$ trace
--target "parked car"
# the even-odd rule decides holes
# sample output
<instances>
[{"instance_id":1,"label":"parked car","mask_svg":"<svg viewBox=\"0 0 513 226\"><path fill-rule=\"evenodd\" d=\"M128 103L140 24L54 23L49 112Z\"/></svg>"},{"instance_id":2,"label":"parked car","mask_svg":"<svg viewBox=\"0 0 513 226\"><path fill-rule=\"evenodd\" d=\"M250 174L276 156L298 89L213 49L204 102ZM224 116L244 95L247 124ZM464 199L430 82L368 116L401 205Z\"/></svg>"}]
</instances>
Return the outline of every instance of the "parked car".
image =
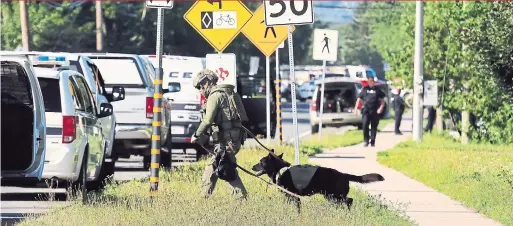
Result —
<instances>
[{"instance_id":1,"label":"parked car","mask_svg":"<svg viewBox=\"0 0 513 226\"><path fill-rule=\"evenodd\" d=\"M100 118L112 115L113 111L112 105L108 103L102 103L99 109L96 105L91 91L83 75L75 71L64 68L34 68L40 84L45 104L45 111L47 123L47 134L46 138L47 148L43 178L52 180L52 186L58 187L61 180L66 187L76 191L80 186L83 193L87 186L94 190L100 188L105 169L105 150L107 146L106 138L103 134Z\"/></svg>"},{"instance_id":2,"label":"parked car","mask_svg":"<svg viewBox=\"0 0 513 226\"><path fill-rule=\"evenodd\" d=\"M38 81L35 75L29 59L25 55L5 54L1 53L1 140L1 180L3 186L10 184L25 183L35 183L41 180L44 168L46 149L46 127L45 106Z\"/></svg>"},{"instance_id":3,"label":"parked car","mask_svg":"<svg viewBox=\"0 0 513 226\"><path fill-rule=\"evenodd\" d=\"M151 150L153 113L154 87L154 69L148 61L143 60L141 56L130 54L100 53L86 53L85 55L89 57L100 70L104 80L106 87L112 87L119 86L124 87L126 93L124 101L116 102L112 103L116 117L115 154L121 158L128 158L132 155L138 155L143 156L144 169L149 169L151 161ZM162 114L160 140L162 146L164 147L171 143L169 133L170 103L166 98L162 98ZM171 156L169 151L162 149L160 156L160 164L167 167L171 164Z\"/></svg>"},{"instance_id":4,"label":"parked car","mask_svg":"<svg viewBox=\"0 0 513 226\"><path fill-rule=\"evenodd\" d=\"M316 86L315 85L316 80L312 80L314 79L302 84L299 88L299 93L298 98L299 100L304 102L305 101L308 99L312 99L315 89Z\"/></svg>"},{"instance_id":5,"label":"parked car","mask_svg":"<svg viewBox=\"0 0 513 226\"><path fill-rule=\"evenodd\" d=\"M361 129L362 123L362 119L361 115L355 115L353 111L356 103L357 97L361 90L367 83L360 79L349 78L340 76L342 77L331 77L325 79L325 86L322 122L323 126L333 126L354 125ZM320 119L321 88L322 80L316 81L316 86L311 104L310 105L310 121L312 133L317 133L319 129ZM389 107L388 85L385 83L379 83L378 86L384 91L387 96L385 99L385 109L381 117L388 117ZM359 110L362 106L358 106Z\"/></svg>"},{"instance_id":6,"label":"parked car","mask_svg":"<svg viewBox=\"0 0 513 226\"><path fill-rule=\"evenodd\" d=\"M201 104L204 100L204 98L199 91L186 82L185 83L171 82L165 87L170 91L163 96L171 102L171 117L170 124L172 140L172 145L173 149L183 149L184 151L189 148L194 148L196 151L196 158L198 161L202 154L208 154L199 145L191 143L191 138L198 128L200 123L201 115Z\"/></svg>"},{"instance_id":7,"label":"parked car","mask_svg":"<svg viewBox=\"0 0 513 226\"><path fill-rule=\"evenodd\" d=\"M89 58L83 55L70 53L55 53L29 52L28 54L34 59L33 64L34 67L64 67L78 72L83 75L92 93L97 108L100 108L101 104L124 100L125 94L124 88L120 86L113 86L110 92L107 91L103 77L100 70L98 68ZM103 134L106 138L106 147L105 152L106 156L105 161L105 171L101 171L106 174L99 177L101 178L106 178L114 176L115 162L117 158L116 153L112 151L114 146L116 122L116 118L114 114L111 115L106 117L100 118Z\"/></svg>"}]
</instances>

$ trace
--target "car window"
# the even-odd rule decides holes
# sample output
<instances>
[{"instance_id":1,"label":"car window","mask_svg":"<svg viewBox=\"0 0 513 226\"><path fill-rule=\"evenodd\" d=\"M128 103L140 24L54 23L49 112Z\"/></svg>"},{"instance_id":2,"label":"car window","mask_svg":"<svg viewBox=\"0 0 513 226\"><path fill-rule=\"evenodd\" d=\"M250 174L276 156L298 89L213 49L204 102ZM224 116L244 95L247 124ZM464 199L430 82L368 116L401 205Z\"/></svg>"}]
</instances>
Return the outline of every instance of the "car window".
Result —
<instances>
[{"instance_id":1,"label":"car window","mask_svg":"<svg viewBox=\"0 0 513 226\"><path fill-rule=\"evenodd\" d=\"M32 92L28 76L25 71L21 65L15 62L1 61L1 99L2 105L7 104L18 105L33 106Z\"/></svg>"},{"instance_id":2,"label":"car window","mask_svg":"<svg viewBox=\"0 0 513 226\"><path fill-rule=\"evenodd\" d=\"M363 78L363 73L361 72L356 72L356 77L361 78Z\"/></svg>"},{"instance_id":3,"label":"car window","mask_svg":"<svg viewBox=\"0 0 513 226\"><path fill-rule=\"evenodd\" d=\"M71 76L69 81L68 79L68 83L70 94L72 97L72 98L74 105L74 109L77 110L85 111L84 105L80 95L77 93L78 89L78 88L74 82L73 83Z\"/></svg>"},{"instance_id":4,"label":"car window","mask_svg":"<svg viewBox=\"0 0 513 226\"><path fill-rule=\"evenodd\" d=\"M61 96L60 92L59 81L58 79L46 78L39 77L38 79L43 97L44 104L45 108L45 112L62 112L61 103Z\"/></svg>"},{"instance_id":5,"label":"car window","mask_svg":"<svg viewBox=\"0 0 513 226\"><path fill-rule=\"evenodd\" d=\"M91 62L92 60L102 74L106 84L113 85L143 85L142 75L140 74L144 68L141 69L141 72L139 72L139 68L137 63L135 59L131 58L97 58L91 57Z\"/></svg>"},{"instance_id":6,"label":"car window","mask_svg":"<svg viewBox=\"0 0 513 226\"><path fill-rule=\"evenodd\" d=\"M156 76L156 72L154 67L152 65L150 61L143 57L141 61L148 77L149 77L150 87L153 87L153 80L154 80Z\"/></svg>"},{"instance_id":7,"label":"car window","mask_svg":"<svg viewBox=\"0 0 513 226\"><path fill-rule=\"evenodd\" d=\"M75 80L76 83L79 90L77 90L82 99L85 112L96 115L96 111L92 97L92 94L89 88L86 83L85 79L81 77L77 76L74 76Z\"/></svg>"},{"instance_id":8,"label":"car window","mask_svg":"<svg viewBox=\"0 0 513 226\"><path fill-rule=\"evenodd\" d=\"M95 83L95 84L100 95L106 96L106 92L104 82L99 69L93 64L88 63L89 67L91 70L94 77Z\"/></svg>"}]
</instances>

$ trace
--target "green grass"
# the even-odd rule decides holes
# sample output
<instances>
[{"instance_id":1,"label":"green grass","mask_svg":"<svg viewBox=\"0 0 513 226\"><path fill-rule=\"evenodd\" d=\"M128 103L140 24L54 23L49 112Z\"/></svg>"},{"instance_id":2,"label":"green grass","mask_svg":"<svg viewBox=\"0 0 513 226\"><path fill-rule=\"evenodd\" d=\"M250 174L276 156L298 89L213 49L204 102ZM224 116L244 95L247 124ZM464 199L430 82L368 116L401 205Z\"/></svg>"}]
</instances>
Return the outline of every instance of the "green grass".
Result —
<instances>
[{"instance_id":1,"label":"green grass","mask_svg":"<svg viewBox=\"0 0 513 226\"><path fill-rule=\"evenodd\" d=\"M325 149L328 150L340 147L352 146L363 142L363 134L362 130L355 129L351 129L340 134L334 133L323 132L320 140L317 134L313 134L301 140L301 152L302 152L308 155L313 155L321 152ZM380 120L378 127L378 131L382 131L385 127L394 122L394 115L392 110L390 118Z\"/></svg>"},{"instance_id":2,"label":"green grass","mask_svg":"<svg viewBox=\"0 0 513 226\"><path fill-rule=\"evenodd\" d=\"M497 220L505 225L513 225L513 145L506 146L475 144L463 145L454 141L450 138L434 135L426 134L421 145L411 141L401 143L392 149L378 154L378 162L402 172L406 175L423 183L461 202L465 205L478 211L489 217Z\"/></svg>"},{"instance_id":3,"label":"green grass","mask_svg":"<svg viewBox=\"0 0 513 226\"><path fill-rule=\"evenodd\" d=\"M303 199L302 214L298 215L294 205L286 203L283 195L274 188L270 186L266 192L266 186L263 182L240 171L242 179L249 193L248 201L238 201L231 197L230 190L225 181L219 181L213 196L209 199L201 198L199 188L200 180L205 161L201 161L197 164L192 164L178 168L170 173L161 170L161 180L157 197L151 202L148 195L149 187L149 181L131 181L118 186L111 185L101 194L89 194L90 203L84 206L78 202L66 208L53 209L49 214L38 218L29 217L19 225L138 225L291 225L414 225L411 221L401 215L401 206L393 207L379 197L369 196L354 187L349 194L354 200L353 209L349 212L344 206L340 206L327 202L319 195ZM242 150L237 156L238 163L248 169L267 153L261 149ZM293 148L285 146L276 149L278 153L283 153L286 160L293 162ZM302 163L306 163L308 159L306 155L301 155Z\"/></svg>"}]
</instances>

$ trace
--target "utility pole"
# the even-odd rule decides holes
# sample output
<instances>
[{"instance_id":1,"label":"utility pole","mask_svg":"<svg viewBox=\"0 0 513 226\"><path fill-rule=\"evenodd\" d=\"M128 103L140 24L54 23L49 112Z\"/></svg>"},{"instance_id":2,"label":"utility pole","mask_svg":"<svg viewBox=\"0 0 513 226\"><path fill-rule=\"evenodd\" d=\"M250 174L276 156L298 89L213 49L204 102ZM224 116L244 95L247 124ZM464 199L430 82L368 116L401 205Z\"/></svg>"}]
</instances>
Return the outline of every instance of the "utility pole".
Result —
<instances>
[{"instance_id":1,"label":"utility pole","mask_svg":"<svg viewBox=\"0 0 513 226\"><path fill-rule=\"evenodd\" d=\"M101 0L96 0L96 43L96 48L97 52L99 52L103 51L103 36L102 29L103 25L102 21L102 11Z\"/></svg>"},{"instance_id":2,"label":"utility pole","mask_svg":"<svg viewBox=\"0 0 513 226\"><path fill-rule=\"evenodd\" d=\"M461 127L462 125L461 133L462 131L461 138L461 143L464 144L468 144L469 140L468 134L469 126L469 122L470 114L468 110L468 104L466 101L463 106L464 108L461 115ZM467 54L466 51L467 47L465 43L463 43L462 46L462 51L464 58L463 65L464 75L465 79L468 75L466 67L467 64L466 59ZM464 79L463 83L464 89L468 90L468 85L466 81ZM465 9L467 5L467 1L463 1L463 9Z\"/></svg>"},{"instance_id":3,"label":"utility pole","mask_svg":"<svg viewBox=\"0 0 513 226\"><path fill-rule=\"evenodd\" d=\"M22 36L22 44L24 51L30 51L30 41L29 36L30 38L30 32L28 24L29 24L29 17L28 13L26 0L21 0L19 1L20 13L20 20Z\"/></svg>"},{"instance_id":4,"label":"utility pole","mask_svg":"<svg viewBox=\"0 0 513 226\"><path fill-rule=\"evenodd\" d=\"M423 1L416 1L416 14L415 37L415 44L414 67L414 86L413 109L413 140L419 142L422 140L423 114L422 94L423 86L423 21Z\"/></svg>"}]
</instances>

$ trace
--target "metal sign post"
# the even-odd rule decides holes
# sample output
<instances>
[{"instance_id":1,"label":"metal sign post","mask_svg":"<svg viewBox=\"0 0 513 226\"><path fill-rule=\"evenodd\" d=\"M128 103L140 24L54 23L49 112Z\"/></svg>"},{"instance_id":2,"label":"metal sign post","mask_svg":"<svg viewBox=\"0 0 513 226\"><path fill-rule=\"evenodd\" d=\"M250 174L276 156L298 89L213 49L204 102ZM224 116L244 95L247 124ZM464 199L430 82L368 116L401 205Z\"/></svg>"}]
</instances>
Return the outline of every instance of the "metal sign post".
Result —
<instances>
[{"instance_id":1,"label":"metal sign post","mask_svg":"<svg viewBox=\"0 0 513 226\"><path fill-rule=\"evenodd\" d=\"M299 141L297 119L296 80L294 70L293 38L292 33L295 30L293 25L308 24L314 24L314 18L313 1L304 0L301 11L297 9L294 1L286 1L282 0L270 1L264 0L264 19L265 25L269 27L279 25L288 25L288 37L289 59L289 66L291 82L292 114L293 112L293 130L295 154L295 164L298 165L300 161Z\"/></svg>"},{"instance_id":2,"label":"metal sign post","mask_svg":"<svg viewBox=\"0 0 513 226\"><path fill-rule=\"evenodd\" d=\"M320 141L322 134L322 125L324 102L325 78L326 65L326 61L337 61L338 51L338 31L336 30L315 29L314 32L313 57L314 60L323 60L322 75L321 95L320 100L320 106L318 138Z\"/></svg>"},{"instance_id":3,"label":"metal sign post","mask_svg":"<svg viewBox=\"0 0 513 226\"><path fill-rule=\"evenodd\" d=\"M321 90L320 105L320 109L319 126L318 139L320 140L322 136L322 120L324 104L325 78L326 64L326 60L323 60L322 75L322 83Z\"/></svg>"},{"instance_id":4,"label":"metal sign post","mask_svg":"<svg viewBox=\"0 0 513 226\"><path fill-rule=\"evenodd\" d=\"M266 55L266 87L265 85L266 93L266 139L268 144L270 144L271 138L271 104L270 106L271 98L271 93L270 88L271 90L270 77L270 57Z\"/></svg>"},{"instance_id":5,"label":"metal sign post","mask_svg":"<svg viewBox=\"0 0 513 226\"><path fill-rule=\"evenodd\" d=\"M158 1L147 1L145 6L152 8L158 8L156 53L158 61L158 67L156 73L156 77L154 81L154 94L153 99L154 99L152 128L151 145L151 153L150 176L150 196L158 191L160 158L161 144L161 136L160 138L162 119L162 98L163 94L162 87L163 71L162 67L163 41L164 13L163 11L165 7L171 9L173 6L173 1L168 0L164 5L162 0L159 4Z\"/></svg>"},{"instance_id":6,"label":"metal sign post","mask_svg":"<svg viewBox=\"0 0 513 226\"><path fill-rule=\"evenodd\" d=\"M294 71L294 62L293 43L292 30L292 26L289 26L288 42L289 54L289 69L290 75L292 79L291 86L292 111L293 117L293 134L294 138L295 160L295 164L297 165L301 164L300 163L299 138L298 133L297 117L297 113L296 86L296 79Z\"/></svg>"}]
</instances>

